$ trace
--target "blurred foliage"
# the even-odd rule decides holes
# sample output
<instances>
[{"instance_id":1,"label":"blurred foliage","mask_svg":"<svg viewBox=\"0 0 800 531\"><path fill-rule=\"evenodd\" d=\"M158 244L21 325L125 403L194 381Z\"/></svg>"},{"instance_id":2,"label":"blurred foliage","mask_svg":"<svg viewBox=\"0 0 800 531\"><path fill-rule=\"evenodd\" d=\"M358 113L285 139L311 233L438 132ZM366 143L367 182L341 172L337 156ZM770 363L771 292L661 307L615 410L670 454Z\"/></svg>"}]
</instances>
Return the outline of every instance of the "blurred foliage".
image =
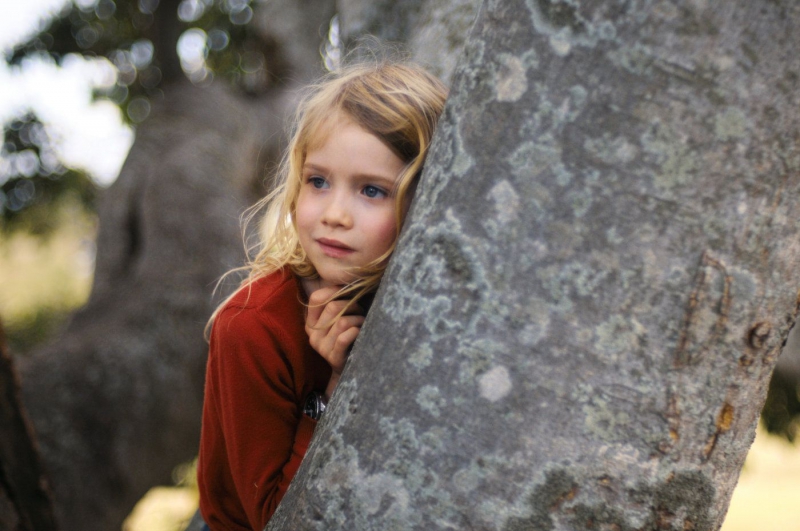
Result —
<instances>
[{"instance_id":1,"label":"blurred foliage","mask_svg":"<svg viewBox=\"0 0 800 531\"><path fill-rule=\"evenodd\" d=\"M49 136L46 128L31 113L11 122L5 131L5 139L0 156L6 163L6 180L0 184L0 230L6 233L18 230L41 236L49 236L57 226L57 218L54 214L62 198L67 197L78 202L88 213L94 210L97 188L85 173L69 169L62 165L52 149L53 140Z\"/></svg>"},{"instance_id":2,"label":"blurred foliage","mask_svg":"<svg viewBox=\"0 0 800 531\"><path fill-rule=\"evenodd\" d=\"M43 343L49 338L54 336L56 332L66 324L70 315L75 309L70 307L44 306L33 309L30 314L23 316L6 327L6 338L10 351L17 355L25 355L37 346Z\"/></svg>"},{"instance_id":3,"label":"blurred foliage","mask_svg":"<svg viewBox=\"0 0 800 531\"><path fill-rule=\"evenodd\" d=\"M800 424L800 382L793 378L777 370L772 376L770 383L767 398L762 413L761 420L768 432L785 438L791 442L795 442Z\"/></svg>"},{"instance_id":4,"label":"blurred foliage","mask_svg":"<svg viewBox=\"0 0 800 531\"><path fill-rule=\"evenodd\" d=\"M150 114L152 100L160 97L164 86L185 76L196 84L207 84L217 76L227 80L247 94L259 94L273 86L281 76L282 65L266 65L271 43L262 41L252 27L253 9L249 0L73 0L55 17L43 31L16 47L8 60L12 64L23 65L27 57L49 55L59 64L67 54L79 54L86 57L106 58L116 68L117 78L109 87L95 90L94 97L111 100L121 108L124 119L133 126L141 122ZM96 186L87 174L61 166L46 125L29 113L4 126L4 140L0 154L0 219L5 230L25 230L44 235L53 230L49 212L59 196L72 193L90 212L94 207ZM179 57L178 48L185 51Z\"/></svg>"},{"instance_id":5,"label":"blurred foliage","mask_svg":"<svg viewBox=\"0 0 800 531\"><path fill-rule=\"evenodd\" d=\"M28 41L16 47L9 62L17 65L30 55L47 54L58 62L64 55L73 53L91 57L106 57L115 67L119 76L112 89L96 93L98 97L105 97L120 105L127 120L134 124L144 119L139 112L130 112L130 106L140 98L149 98L159 95L163 82L175 79L182 73L174 69L178 65L195 82L207 82L215 76L222 76L241 86L246 92L258 93L268 85L264 48L268 46L248 24L254 18L250 0L97 0L88 6L86 0L69 4L51 23L49 27ZM202 61L196 64L179 57L175 45L188 34L190 38L195 35L203 41L199 42Z\"/></svg>"}]
</instances>

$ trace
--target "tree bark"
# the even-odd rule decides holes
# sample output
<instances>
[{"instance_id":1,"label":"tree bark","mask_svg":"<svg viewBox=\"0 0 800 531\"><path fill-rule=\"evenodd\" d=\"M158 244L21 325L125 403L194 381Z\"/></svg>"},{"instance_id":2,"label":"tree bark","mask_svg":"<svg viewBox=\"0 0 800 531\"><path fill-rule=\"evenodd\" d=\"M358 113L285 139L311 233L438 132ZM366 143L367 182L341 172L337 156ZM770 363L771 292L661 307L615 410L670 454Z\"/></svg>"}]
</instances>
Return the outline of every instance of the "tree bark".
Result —
<instances>
[{"instance_id":1,"label":"tree bark","mask_svg":"<svg viewBox=\"0 0 800 531\"><path fill-rule=\"evenodd\" d=\"M436 75L449 84L466 37L474 21L480 2L476 0L337 0L343 44L346 49L351 49L362 41L365 36L377 37L382 44L392 42L402 44L413 60L425 65ZM374 42L368 41L361 43L367 47Z\"/></svg>"},{"instance_id":2,"label":"tree bark","mask_svg":"<svg viewBox=\"0 0 800 531\"><path fill-rule=\"evenodd\" d=\"M187 82L165 89L166 98L137 132L137 139L118 179L106 193L100 206L95 277L89 303L74 315L67 329L56 341L19 360L24 400L37 433L48 474L52 482L58 522L64 530L117 530L134 505L152 485L170 483L172 468L196 455L203 391L206 347L202 330L215 302L209 295L218 277L243 259L237 214L248 204L259 145L258 127L245 106L221 88L200 89Z\"/></svg>"},{"instance_id":3,"label":"tree bark","mask_svg":"<svg viewBox=\"0 0 800 531\"><path fill-rule=\"evenodd\" d=\"M19 385L13 362L7 351L3 329L0 324L0 433L5 434L0 440L0 531L52 531L56 529L52 504L47 481L42 470L41 461L32 432L31 428L19 396Z\"/></svg>"},{"instance_id":4,"label":"tree bark","mask_svg":"<svg viewBox=\"0 0 800 531\"><path fill-rule=\"evenodd\" d=\"M137 501L154 485L170 483L173 467L196 456L199 438L207 346L204 340L204 326L217 303L238 284L235 277L224 283L214 299L210 294L221 275L244 262L239 215L265 191L266 167L277 161L286 118L294 106L296 88L322 69L319 53L320 33L333 15L333 1L283 0L270 3L272 19L258 25L270 45L269 64L291 65L282 84L269 90L260 100L241 98L219 83L200 89L186 81L164 86L164 100L156 103L150 118L138 128L136 140L117 181L107 191L100 206L96 266L91 296L60 337L20 362L23 396L40 443L46 471L52 483L56 515L61 529L87 531L118 529ZM298 30L290 37L274 33L275 28Z\"/></svg>"},{"instance_id":5,"label":"tree bark","mask_svg":"<svg viewBox=\"0 0 800 531\"><path fill-rule=\"evenodd\" d=\"M714 530L720 527L754 432L769 376L798 313L800 192L798 139L799 6L784 2L606 2L508 0L485 2L470 36L404 233L341 381L303 463L268 529L371 529Z\"/></svg>"}]
</instances>

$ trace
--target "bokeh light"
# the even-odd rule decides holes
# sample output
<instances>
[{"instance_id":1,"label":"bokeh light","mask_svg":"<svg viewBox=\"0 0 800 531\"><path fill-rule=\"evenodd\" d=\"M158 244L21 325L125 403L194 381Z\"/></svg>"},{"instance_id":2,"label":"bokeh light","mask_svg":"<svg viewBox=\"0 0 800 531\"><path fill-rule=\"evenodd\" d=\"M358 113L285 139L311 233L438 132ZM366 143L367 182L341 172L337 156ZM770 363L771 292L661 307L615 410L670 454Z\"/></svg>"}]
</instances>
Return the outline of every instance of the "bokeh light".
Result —
<instances>
[{"instance_id":1,"label":"bokeh light","mask_svg":"<svg viewBox=\"0 0 800 531\"><path fill-rule=\"evenodd\" d=\"M133 99L128 103L126 111L128 116L132 122L137 123L144 121L150 115L151 106L149 100L144 97L140 96Z\"/></svg>"},{"instance_id":2,"label":"bokeh light","mask_svg":"<svg viewBox=\"0 0 800 531\"><path fill-rule=\"evenodd\" d=\"M177 13L180 20L187 23L194 22L201 18L205 11L207 4L202 0L184 0L179 4Z\"/></svg>"},{"instance_id":3,"label":"bokeh light","mask_svg":"<svg viewBox=\"0 0 800 531\"><path fill-rule=\"evenodd\" d=\"M115 179L133 140L133 131L123 125L120 108L108 100L92 101L92 90L104 90L113 95L118 73L114 65L106 58L88 58L72 54L64 56L59 65L49 56L42 54L26 58L17 65L11 66L0 64L0 120L24 144L16 147L4 139L0 153L0 185L11 178L31 176L31 171L40 175L59 174L66 166L87 171L98 183L107 184ZM26 189L21 189L6 200L8 208L19 205L26 196ZM33 113L39 122L29 122L20 118ZM16 123L20 129L14 129Z\"/></svg>"},{"instance_id":4,"label":"bokeh light","mask_svg":"<svg viewBox=\"0 0 800 531\"><path fill-rule=\"evenodd\" d=\"M207 39L207 44L210 50L217 52L224 50L228 45L230 41L230 36L226 31L218 29L214 29L209 31Z\"/></svg>"},{"instance_id":5,"label":"bokeh light","mask_svg":"<svg viewBox=\"0 0 800 531\"><path fill-rule=\"evenodd\" d=\"M139 11L144 14L148 14L152 15L158 7L159 0L138 0Z\"/></svg>"},{"instance_id":6,"label":"bokeh light","mask_svg":"<svg viewBox=\"0 0 800 531\"><path fill-rule=\"evenodd\" d=\"M253 10L248 6L246 6L241 9L230 12L229 16L230 22L236 25L244 25L250 22L253 16Z\"/></svg>"},{"instance_id":7,"label":"bokeh light","mask_svg":"<svg viewBox=\"0 0 800 531\"><path fill-rule=\"evenodd\" d=\"M177 49L182 68L190 80L195 83L201 83L207 80L211 77L211 73L206 64L207 47L206 46L207 36L205 32L198 28L191 28L183 33L178 40Z\"/></svg>"},{"instance_id":8,"label":"bokeh light","mask_svg":"<svg viewBox=\"0 0 800 531\"><path fill-rule=\"evenodd\" d=\"M328 71L335 71L339 69L341 64L342 46L340 35L340 28L338 15L334 15L330 23L328 35L321 52L325 66Z\"/></svg>"},{"instance_id":9,"label":"bokeh light","mask_svg":"<svg viewBox=\"0 0 800 531\"><path fill-rule=\"evenodd\" d=\"M99 0L95 6L94 10L97 16L101 20L106 20L112 17L116 11L116 3L112 0Z\"/></svg>"},{"instance_id":10,"label":"bokeh light","mask_svg":"<svg viewBox=\"0 0 800 531\"><path fill-rule=\"evenodd\" d=\"M130 52L132 61L135 67L139 69L143 69L149 65L153 59L154 49L153 43L147 39L143 39L132 43Z\"/></svg>"}]
</instances>

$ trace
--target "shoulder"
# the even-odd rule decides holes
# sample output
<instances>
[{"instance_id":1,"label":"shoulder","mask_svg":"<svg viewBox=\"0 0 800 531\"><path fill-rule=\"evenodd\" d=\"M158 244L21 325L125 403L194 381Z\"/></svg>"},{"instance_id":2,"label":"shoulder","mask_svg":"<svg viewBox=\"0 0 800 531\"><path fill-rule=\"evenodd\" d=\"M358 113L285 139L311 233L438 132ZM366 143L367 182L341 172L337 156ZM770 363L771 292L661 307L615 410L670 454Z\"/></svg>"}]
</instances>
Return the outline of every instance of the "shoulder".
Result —
<instances>
[{"instance_id":1,"label":"shoulder","mask_svg":"<svg viewBox=\"0 0 800 531\"><path fill-rule=\"evenodd\" d=\"M285 333L293 335L304 329L304 316L305 308L301 299L300 284L291 272L286 268L255 280L241 287L224 305L215 318L212 329L212 336L246 335L273 335L278 342Z\"/></svg>"},{"instance_id":2,"label":"shoulder","mask_svg":"<svg viewBox=\"0 0 800 531\"><path fill-rule=\"evenodd\" d=\"M256 279L240 287L225 305L222 310L252 308L259 308L278 300L290 298L300 303L299 294L299 284L290 270L286 268Z\"/></svg>"}]
</instances>

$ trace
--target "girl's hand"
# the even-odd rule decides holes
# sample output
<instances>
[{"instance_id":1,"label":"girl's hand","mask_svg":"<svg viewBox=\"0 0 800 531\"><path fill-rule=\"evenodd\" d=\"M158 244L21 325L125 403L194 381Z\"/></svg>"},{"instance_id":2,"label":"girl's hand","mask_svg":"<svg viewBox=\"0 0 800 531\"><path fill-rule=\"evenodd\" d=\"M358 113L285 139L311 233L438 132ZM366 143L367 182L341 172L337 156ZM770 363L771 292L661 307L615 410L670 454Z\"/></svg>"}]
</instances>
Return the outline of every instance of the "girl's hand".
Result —
<instances>
[{"instance_id":1,"label":"girl's hand","mask_svg":"<svg viewBox=\"0 0 800 531\"><path fill-rule=\"evenodd\" d=\"M326 398L330 397L338 382L345 364L349 348L355 340L365 319L363 309L348 300L333 300L326 303L341 287L336 286L319 289L310 294L308 312L306 318L305 329L309 337L310 344L331 366L332 374L325 392ZM345 314L335 321L336 316L346 308Z\"/></svg>"}]
</instances>

